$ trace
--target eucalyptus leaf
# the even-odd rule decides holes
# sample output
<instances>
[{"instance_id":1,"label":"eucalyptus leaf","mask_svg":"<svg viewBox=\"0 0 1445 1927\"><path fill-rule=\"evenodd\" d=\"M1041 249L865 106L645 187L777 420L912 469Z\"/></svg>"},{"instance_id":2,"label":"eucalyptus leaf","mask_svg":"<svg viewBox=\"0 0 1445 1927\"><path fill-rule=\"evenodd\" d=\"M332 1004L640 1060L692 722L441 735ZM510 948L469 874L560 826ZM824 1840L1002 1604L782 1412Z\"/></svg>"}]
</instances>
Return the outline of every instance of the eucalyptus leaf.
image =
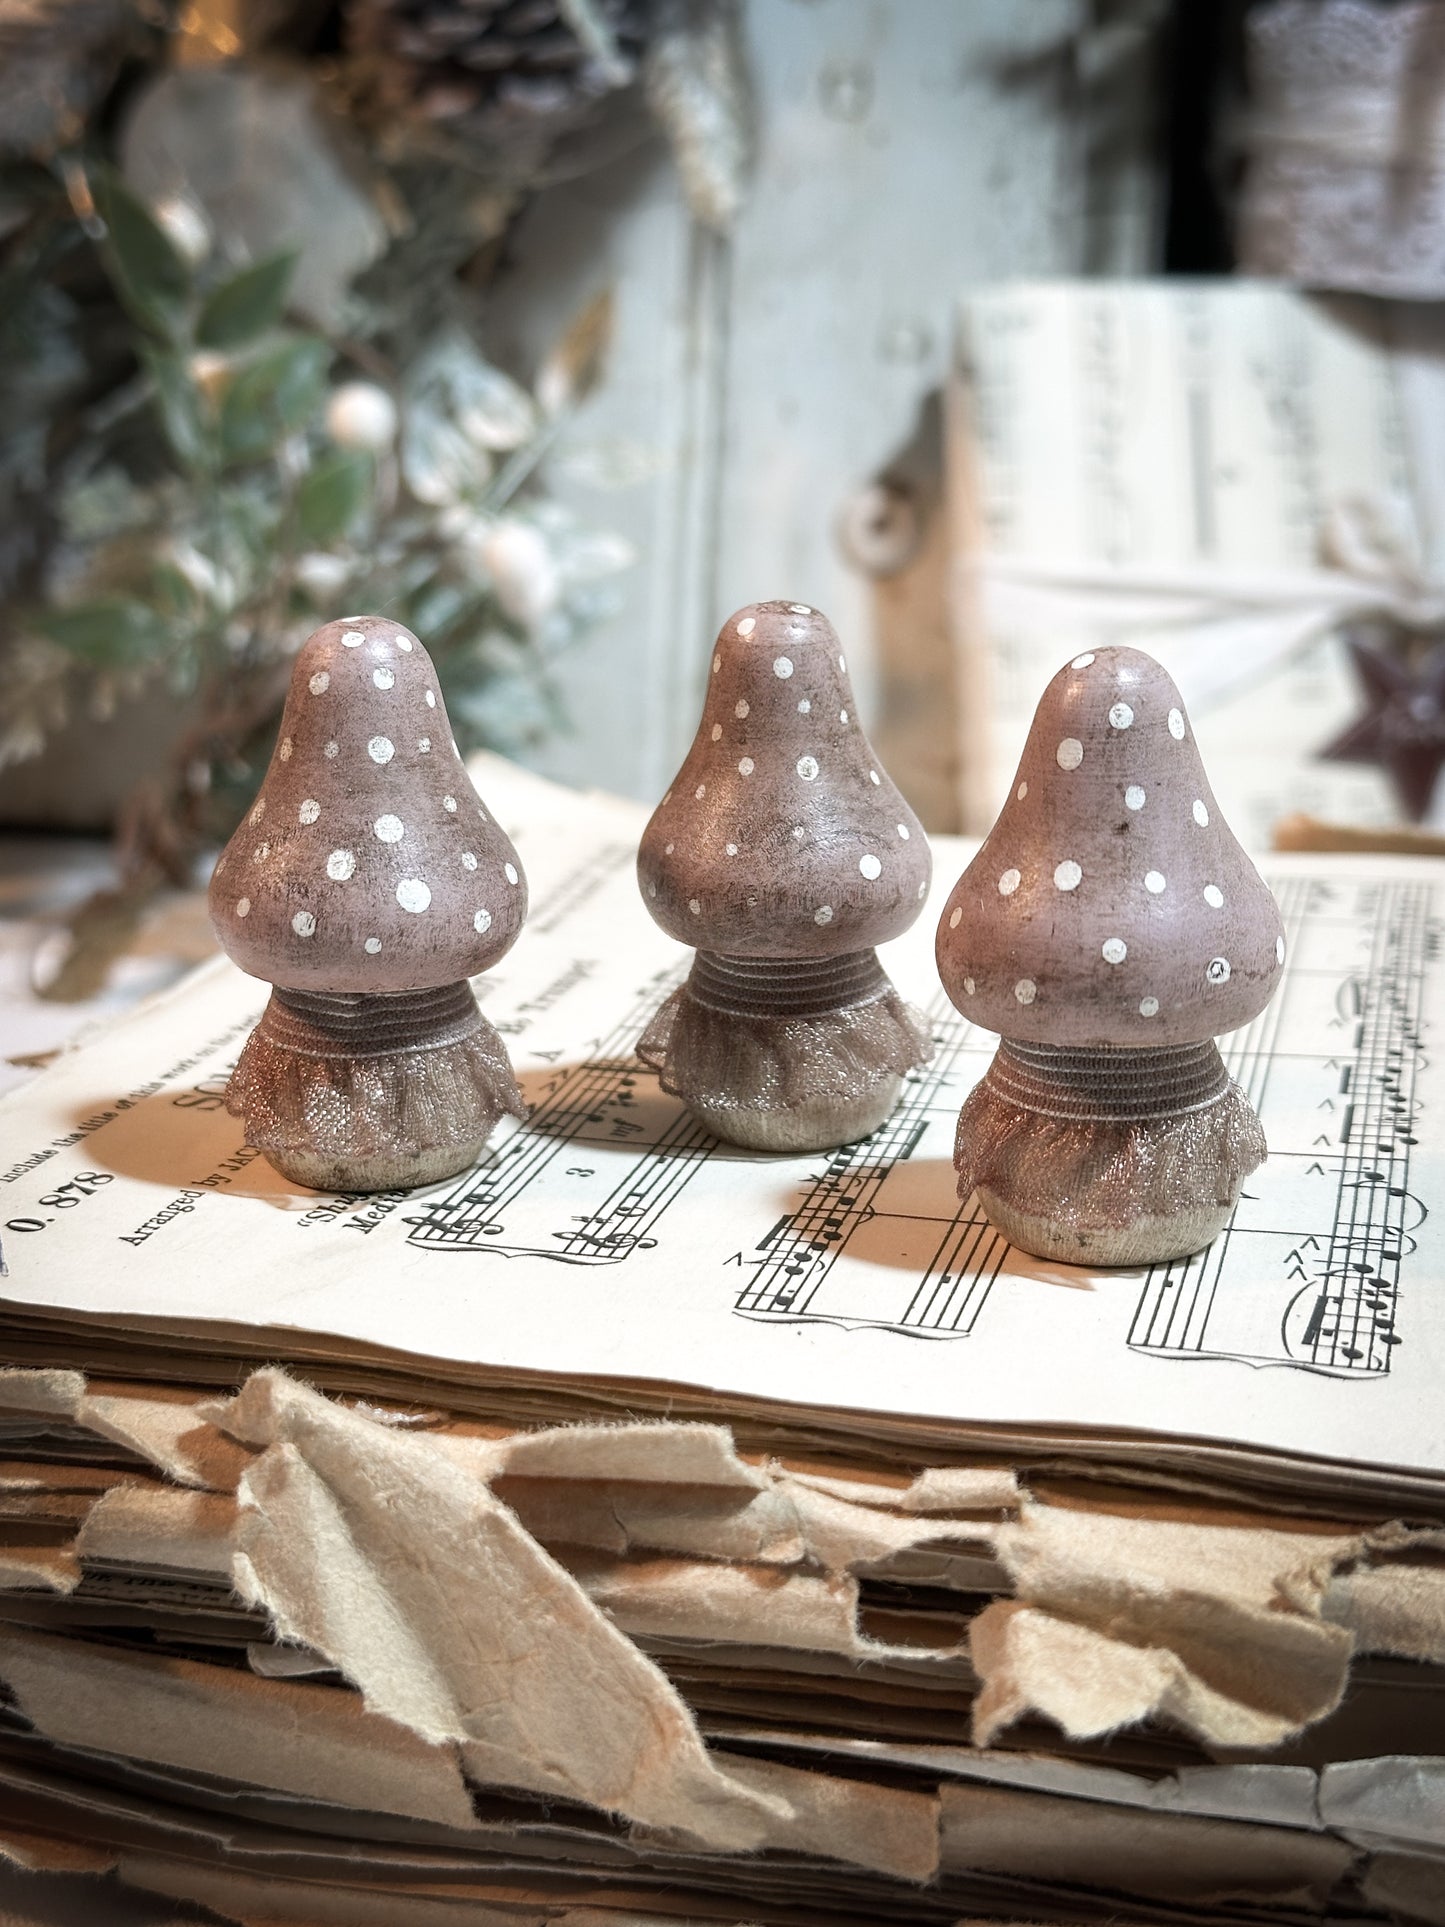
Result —
<instances>
[{"instance_id":1,"label":"eucalyptus leaf","mask_svg":"<svg viewBox=\"0 0 1445 1927\"><path fill-rule=\"evenodd\" d=\"M254 358L240 370L227 391L221 413L221 444L226 461L252 460L267 455L281 438L305 425L320 403L332 351L320 339L303 337L284 341Z\"/></svg>"},{"instance_id":2,"label":"eucalyptus leaf","mask_svg":"<svg viewBox=\"0 0 1445 1927\"><path fill-rule=\"evenodd\" d=\"M184 259L146 205L113 174L98 171L92 185L96 207L107 229L107 250L124 303L143 324L173 340L181 333L191 290L191 274Z\"/></svg>"},{"instance_id":3,"label":"eucalyptus leaf","mask_svg":"<svg viewBox=\"0 0 1445 1927\"><path fill-rule=\"evenodd\" d=\"M167 349L142 345L141 359L153 383L157 407L166 436L177 458L189 470L204 464L208 447L207 433L202 398L181 357Z\"/></svg>"},{"instance_id":4,"label":"eucalyptus leaf","mask_svg":"<svg viewBox=\"0 0 1445 1927\"><path fill-rule=\"evenodd\" d=\"M288 250L246 268L215 288L204 303L196 327L196 342L204 348L228 350L248 345L280 321L296 265L297 253Z\"/></svg>"},{"instance_id":5,"label":"eucalyptus leaf","mask_svg":"<svg viewBox=\"0 0 1445 1927\"><path fill-rule=\"evenodd\" d=\"M150 662L165 652L169 638L167 624L155 610L132 597L108 597L66 608L43 611L36 624L41 633L71 654L90 663L109 666L135 665Z\"/></svg>"},{"instance_id":6,"label":"eucalyptus leaf","mask_svg":"<svg viewBox=\"0 0 1445 1927\"><path fill-rule=\"evenodd\" d=\"M461 330L449 329L419 354L404 384L402 463L407 485L417 499L436 507L476 497L492 473L491 451L512 451L533 439L539 422L532 398L500 370L485 360Z\"/></svg>"},{"instance_id":7,"label":"eucalyptus leaf","mask_svg":"<svg viewBox=\"0 0 1445 1927\"><path fill-rule=\"evenodd\" d=\"M324 545L341 536L355 523L369 497L373 473L373 461L365 451L340 450L322 459L309 471L298 488L296 508L299 525L307 540Z\"/></svg>"}]
</instances>

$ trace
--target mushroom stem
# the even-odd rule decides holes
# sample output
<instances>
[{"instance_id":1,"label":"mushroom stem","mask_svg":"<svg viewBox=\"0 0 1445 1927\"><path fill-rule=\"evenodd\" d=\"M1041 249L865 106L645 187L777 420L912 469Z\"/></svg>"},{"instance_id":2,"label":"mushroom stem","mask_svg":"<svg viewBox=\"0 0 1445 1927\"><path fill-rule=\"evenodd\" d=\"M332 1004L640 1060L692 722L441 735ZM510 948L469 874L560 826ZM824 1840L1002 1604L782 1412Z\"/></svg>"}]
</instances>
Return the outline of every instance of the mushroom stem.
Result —
<instances>
[{"instance_id":1,"label":"mushroom stem","mask_svg":"<svg viewBox=\"0 0 1445 1927\"><path fill-rule=\"evenodd\" d=\"M261 1021L247 1042L226 1091L228 1109L245 1120L247 1136L284 1176L315 1189L341 1191L401 1189L439 1181L474 1164L501 1114L526 1115L502 1040L481 1014L468 981L400 993L336 993L275 987Z\"/></svg>"},{"instance_id":2,"label":"mushroom stem","mask_svg":"<svg viewBox=\"0 0 1445 1927\"><path fill-rule=\"evenodd\" d=\"M644 1060L658 1070L664 1090L681 1097L710 1131L746 1148L799 1153L854 1141L874 1131L895 1107L904 1073L929 1061L933 1043L925 1021L902 1001L871 949L832 957L791 960L729 957L698 951L689 978L658 1011L637 1047Z\"/></svg>"},{"instance_id":3,"label":"mushroom stem","mask_svg":"<svg viewBox=\"0 0 1445 1927\"><path fill-rule=\"evenodd\" d=\"M976 1191L990 1222L1014 1243L1038 1256L1102 1266L1151 1264L1193 1254L1219 1235L1233 1210L1243 1181L1265 1158L1266 1147L1258 1119L1243 1092L1230 1080L1213 1040L1152 1049L1060 1047L1005 1039L960 1113L955 1152L960 1197Z\"/></svg>"}]
</instances>

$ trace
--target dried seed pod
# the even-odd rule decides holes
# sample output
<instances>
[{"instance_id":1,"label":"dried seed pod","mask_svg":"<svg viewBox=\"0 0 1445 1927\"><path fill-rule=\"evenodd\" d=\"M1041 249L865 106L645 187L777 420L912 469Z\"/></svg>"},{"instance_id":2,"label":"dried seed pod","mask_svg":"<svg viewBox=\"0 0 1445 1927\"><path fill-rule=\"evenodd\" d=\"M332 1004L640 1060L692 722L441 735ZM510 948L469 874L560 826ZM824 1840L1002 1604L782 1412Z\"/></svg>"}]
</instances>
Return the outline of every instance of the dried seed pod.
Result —
<instances>
[{"instance_id":1,"label":"dried seed pod","mask_svg":"<svg viewBox=\"0 0 1445 1927\"><path fill-rule=\"evenodd\" d=\"M991 1220L1014 1242L1038 1255L1102 1265L1156 1262L1202 1249L1227 1223L1244 1177L1264 1159L1266 1147L1255 1113L1225 1071L1213 1038L1247 1024L1269 1002L1284 962L1283 926L1272 895L1218 813L1178 691L1159 663L1121 646L1079 655L1052 680L1039 705L1009 799L985 843L950 895L937 932L937 964L949 997L968 1018L1004 1039L989 1071L962 1108L955 1151L961 1196L976 1190Z\"/></svg>"},{"instance_id":2,"label":"dried seed pod","mask_svg":"<svg viewBox=\"0 0 1445 1927\"><path fill-rule=\"evenodd\" d=\"M725 623L716 643L702 722L681 771L647 826L639 851L639 878L647 908L665 931L698 951L688 983L669 999L645 1032L638 1050L711 1131L752 1148L801 1152L851 1141L875 1129L895 1106L904 1073L928 1060L933 1044L922 1019L903 1004L877 960L874 946L902 933L918 916L932 870L926 836L861 733L843 654L827 618L802 604L750 604Z\"/></svg>"},{"instance_id":3,"label":"dried seed pod","mask_svg":"<svg viewBox=\"0 0 1445 1927\"><path fill-rule=\"evenodd\" d=\"M227 1102L278 1171L301 1183L328 1190L392 1189L430 1183L472 1164L502 1113L526 1114L504 1046L480 1012L467 979L497 962L517 936L526 914L526 887L515 849L479 801L454 742L429 655L409 630L381 617L360 617L325 625L306 642L296 661L276 749L253 807L217 862L208 903L220 944L242 969L273 984L272 1000L242 1053L228 1089Z\"/></svg>"}]
</instances>

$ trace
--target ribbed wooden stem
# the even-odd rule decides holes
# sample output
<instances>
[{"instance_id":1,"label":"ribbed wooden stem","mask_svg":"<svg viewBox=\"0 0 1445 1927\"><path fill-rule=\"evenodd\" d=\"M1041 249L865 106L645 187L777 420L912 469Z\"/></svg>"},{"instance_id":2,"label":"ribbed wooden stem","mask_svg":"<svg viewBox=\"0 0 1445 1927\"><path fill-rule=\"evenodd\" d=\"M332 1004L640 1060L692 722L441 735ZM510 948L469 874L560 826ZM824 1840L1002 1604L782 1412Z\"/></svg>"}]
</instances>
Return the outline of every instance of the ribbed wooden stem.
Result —
<instances>
[{"instance_id":1,"label":"ribbed wooden stem","mask_svg":"<svg viewBox=\"0 0 1445 1927\"><path fill-rule=\"evenodd\" d=\"M697 951L687 987L695 1002L728 1015L763 1018L819 1016L852 1008L885 995L889 982L873 949L824 959L794 960L735 958Z\"/></svg>"}]
</instances>

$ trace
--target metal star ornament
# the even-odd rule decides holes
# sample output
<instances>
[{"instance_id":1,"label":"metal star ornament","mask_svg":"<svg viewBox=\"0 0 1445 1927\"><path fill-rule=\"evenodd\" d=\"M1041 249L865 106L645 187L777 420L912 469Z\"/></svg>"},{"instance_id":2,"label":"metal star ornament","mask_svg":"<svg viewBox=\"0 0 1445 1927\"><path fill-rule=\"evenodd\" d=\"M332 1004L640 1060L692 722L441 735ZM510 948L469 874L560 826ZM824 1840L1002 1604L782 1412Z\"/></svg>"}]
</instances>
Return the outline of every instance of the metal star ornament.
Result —
<instances>
[{"instance_id":1,"label":"metal star ornament","mask_svg":"<svg viewBox=\"0 0 1445 1927\"><path fill-rule=\"evenodd\" d=\"M1356 628L1347 636L1351 657L1369 707L1320 753L1321 759L1372 764L1385 769L1407 815L1417 823L1427 816L1445 756L1445 643L1435 643L1411 659L1397 646L1391 647L1388 638L1402 633L1391 624Z\"/></svg>"}]
</instances>

